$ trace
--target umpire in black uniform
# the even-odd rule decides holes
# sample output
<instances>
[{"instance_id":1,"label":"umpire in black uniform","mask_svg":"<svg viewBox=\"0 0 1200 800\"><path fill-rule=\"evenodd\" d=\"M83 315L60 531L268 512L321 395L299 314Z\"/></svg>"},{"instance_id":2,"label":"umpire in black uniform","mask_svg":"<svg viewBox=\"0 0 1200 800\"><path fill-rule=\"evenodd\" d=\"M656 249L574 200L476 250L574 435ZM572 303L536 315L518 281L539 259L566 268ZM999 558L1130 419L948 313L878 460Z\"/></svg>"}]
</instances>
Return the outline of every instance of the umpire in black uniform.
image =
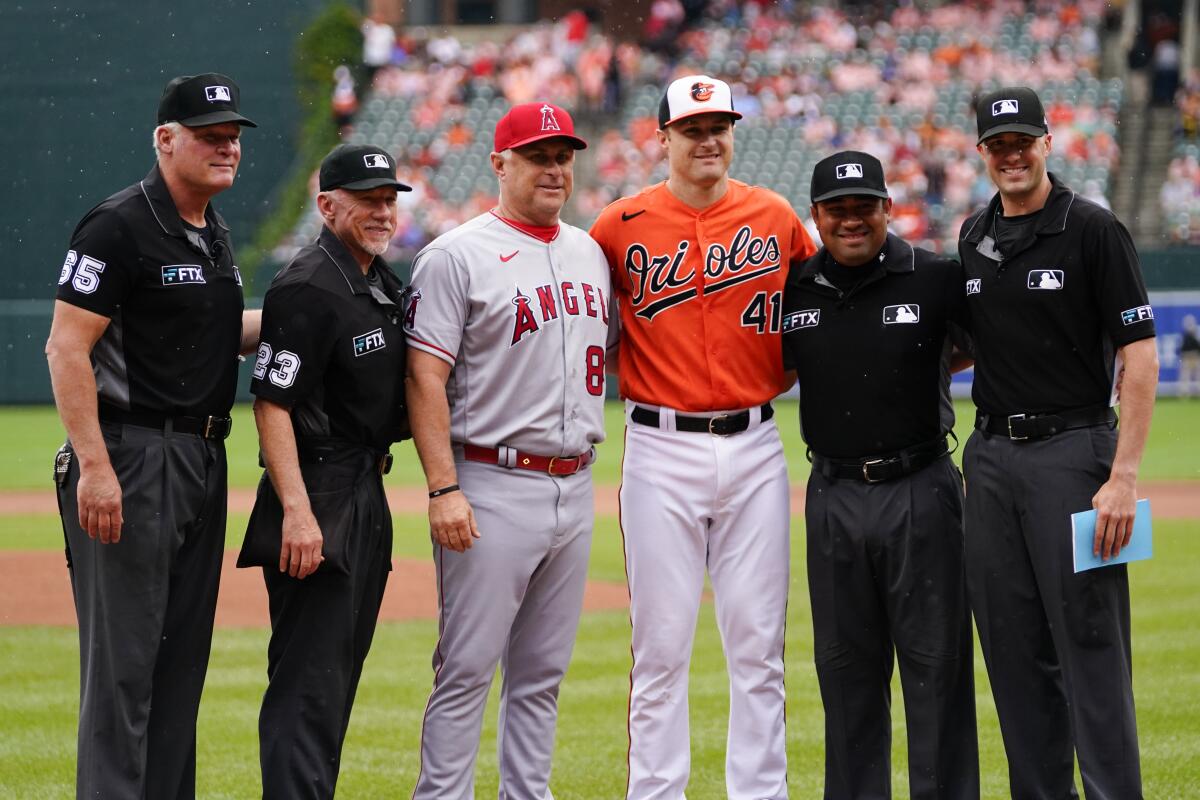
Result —
<instances>
[{"instance_id":1,"label":"umpire in black uniform","mask_svg":"<svg viewBox=\"0 0 1200 800\"><path fill-rule=\"evenodd\" d=\"M954 421L948 386L951 368L970 364L951 340L962 342L962 271L956 263L914 247L886 231L891 207L880 162L864 152L844 151L820 161L813 170L811 213L824 247L789 275L784 298L783 355L785 367L799 373L801 428L813 463L806 499L807 559L817 672L826 716L826 799L891 797L890 681L896 652L907 713L910 785L912 798L978 798L979 792L970 620L963 571L962 478L948 454L947 435Z\"/></svg>"},{"instance_id":2,"label":"umpire in black uniform","mask_svg":"<svg viewBox=\"0 0 1200 800\"><path fill-rule=\"evenodd\" d=\"M195 724L209 654L225 534L227 477L224 443L236 387L237 355L257 343L259 314L243 310L242 288L226 225L209 200L232 185L241 156L240 126L255 124L239 113L239 87L227 76L212 73L172 79L161 96L153 138L158 161L146 177L91 209L75 229L59 278L51 332L46 349L55 400L69 439L56 458L55 475L80 634L81 674L77 775L77 797L190 798L195 794Z\"/></svg>"},{"instance_id":3,"label":"umpire in black uniform","mask_svg":"<svg viewBox=\"0 0 1200 800\"><path fill-rule=\"evenodd\" d=\"M408 435L404 402L405 340L401 325L402 284L381 258L396 228L396 193L411 189L397 181L393 157L379 147L340 145L325 158L320 169L317 205L325 224L316 242L302 249L275 277L264 301L263 332L251 384L265 469L238 566L263 565L273 627L268 653L268 682L258 723L264 798L331 798L334 794L343 743L359 678L371 643L391 561L392 524L381 478L390 465L389 446Z\"/></svg>"},{"instance_id":4,"label":"umpire in black uniform","mask_svg":"<svg viewBox=\"0 0 1200 800\"><path fill-rule=\"evenodd\" d=\"M1095 552L1108 558L1130 541L1136 498L1136 475L1148 432L1158 374L1154 323L1134 246L1124 226L1110 212L1076 195L1045 169L1052 142L1040 100L1031 89L1009 87L984 95L977 105L978 149L998 193L987 207L964 221L959 242L977 363L972 396L978 409L975 430L964 452L968 585L1008 757L1013 798L1075 798L1072 750L1076 752L1087 798L1129 799L1142 797L1132 685L1128 581L1124 565L1073 573L1070 513L1096 508ZM1116 359L1124 365L1119 433L1112 407Z\"/></svg>"}]
</instances>

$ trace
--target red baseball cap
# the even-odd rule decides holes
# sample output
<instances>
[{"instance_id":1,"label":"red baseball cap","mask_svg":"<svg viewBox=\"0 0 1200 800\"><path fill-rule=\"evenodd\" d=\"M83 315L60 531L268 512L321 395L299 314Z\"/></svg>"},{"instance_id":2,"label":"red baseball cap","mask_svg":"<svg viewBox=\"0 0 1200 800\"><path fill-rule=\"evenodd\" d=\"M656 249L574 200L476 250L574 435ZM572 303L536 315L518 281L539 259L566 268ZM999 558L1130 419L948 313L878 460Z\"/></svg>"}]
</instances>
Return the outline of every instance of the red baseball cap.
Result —
<instances>
[{"instance_id":1,"label":"red baseball cap","mask_svg":"<svg viewBox=\"0 0 1200 800\"><path fill-rule=\"evenodd\" d=\"M561 107L545 102L533 102L514 106L497 122L494 134L494 150L497 152L549 138L560 137L567 139L574 149L578 150L587 148L587 143L575 135L573 121L570 115Z\"/></svg>"}]
</instances>

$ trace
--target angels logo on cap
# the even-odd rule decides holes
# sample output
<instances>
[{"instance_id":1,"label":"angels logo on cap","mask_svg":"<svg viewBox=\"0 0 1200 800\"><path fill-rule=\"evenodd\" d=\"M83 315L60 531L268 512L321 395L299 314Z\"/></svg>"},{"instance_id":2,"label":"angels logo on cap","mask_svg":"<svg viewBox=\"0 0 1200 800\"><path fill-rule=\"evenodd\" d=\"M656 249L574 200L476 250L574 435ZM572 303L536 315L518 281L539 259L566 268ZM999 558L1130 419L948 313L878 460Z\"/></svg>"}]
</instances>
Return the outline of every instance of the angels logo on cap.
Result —
<instances>
[{"instance_id":1,"label":"angels logo on cap","mask_svg":"<svg viewBox=\"0 0 1200 800\"><path fill-rule=\"evenodd\" d=\"M1005 114L1015 114L1019 112L1019 104L1017 100L1011 99L996 100L992 105L992 115L995 116Z\"/></svg>"},{"instance_id":2,"label":"angels logo on cap","mask_svg":"<svg viewBox=\"0 0 1200 800\"><path fill-rule=\"evenodd\" d=\"M208 86L205 90L207 99L211 102L230 102L231 98L230 89L226 86Z\"/></svg>"},{"instance_id":3,"label":"angels logo on cap","mask_svg":"<svg viewBox=\"0 0 1200 800\"><path fill-rule=\"evenodd\" d=\"M863 169L861 164L855 163L839 164L835 175L838 179L863 178Z\"/></svg>"},{"instance_id":4,"label":"angels logo on cap","mask_svg":"<svg viewBox=\"0 0 1200 800\"><path fill-rule=\"evenodd\" d=\"M390 164L385 156L381 154L369 154L364 156L364 162L367 168L389 168Z\"/></svg>"},{"instance_id":5,"label":"angels logo on cap","mask_svg":"<svg viewBox=\"0 0 1200 800\"><path fill-rule=\"evenodd\" d=\"M541 126L541 131L562 131L555 117L554 108L548 104L543 104L540 110L542 115Z\"/></svg>"}]
</instances>

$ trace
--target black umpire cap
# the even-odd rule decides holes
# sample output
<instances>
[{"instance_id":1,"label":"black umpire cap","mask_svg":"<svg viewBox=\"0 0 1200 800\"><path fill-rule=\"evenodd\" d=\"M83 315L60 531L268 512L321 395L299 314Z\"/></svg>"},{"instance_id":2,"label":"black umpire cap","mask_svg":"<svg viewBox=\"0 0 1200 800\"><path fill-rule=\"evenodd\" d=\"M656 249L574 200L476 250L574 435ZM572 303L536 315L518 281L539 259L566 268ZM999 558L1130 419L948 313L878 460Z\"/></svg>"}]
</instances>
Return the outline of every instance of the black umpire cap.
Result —
<instances>
[{"instance_id":1,"label":"black umpire cap","mask_svg":"<svg viewBox=\"0 0 1200 800\"><path fill-rule=\"evenodd\" d=\"M239 114L240 91L238 86L230 77L217 73L205 73L193 76L186 75L174 78L165 87L158 107L157 124L161 125L170 122L178 122L188 127L197 127L227 122L236 122L244 126L257 127L256 123Z\"/></svg>"},{"instance_id":2,"label":"black umpire cap","mask_svg":"<svg viewBox=\"0 0 1200 800\"><path fill-rule=\"evenodd\" d=\"M319 189L323 192L340 188L355 191L369 190L383 186L392 186L398 191L412 191L411 187L397 181L395 161L389 153L382 148L370 145L352 145L344 144L336 147L323 159L319 173Z\"/></svg>"},{"instance_id":3,"label":"black umpire cap","mask_svg":"<svg viewBox=\"0 0 1200 800\"><path fill-rule=\"evenodd\" d=\"M818 162L814 168L810 190L811 203L816 203L838 197L864 195L888 199L889 195L886 188L883 169L879 160L869 154L858 151L841 151Z\"/></svg>"},{"instance_id":4,"label":"black umpire cap","mask_svg":"<svg viewBox=\"0 0 1200 800\"><path fill-rule=\"evenodd\" d=\"M978 139L977 144L994 135L1007 132L1021 133L1037 137L1044 136L1049 132L1044 110L1038 95L1029 87L1005 87L983 95L976 106Z\"/></svg>"}]
</instances>

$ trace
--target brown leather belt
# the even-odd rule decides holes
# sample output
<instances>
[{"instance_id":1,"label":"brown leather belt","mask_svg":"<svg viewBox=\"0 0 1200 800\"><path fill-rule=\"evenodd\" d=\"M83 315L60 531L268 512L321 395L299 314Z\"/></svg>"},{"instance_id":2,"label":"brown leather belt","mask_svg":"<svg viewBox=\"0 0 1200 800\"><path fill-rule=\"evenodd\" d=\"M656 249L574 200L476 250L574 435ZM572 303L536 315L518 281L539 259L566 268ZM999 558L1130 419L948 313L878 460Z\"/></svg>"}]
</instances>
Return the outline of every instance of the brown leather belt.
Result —
<instances>
[{"instance_id":1,"label":"brown leather belt","mask_svg":"<svg viewBox=\"0 0 1200 800\"><path fill-rule=\"evenodd\" d=\"M506 448L515 458L511 464L504 460L501 449L464 444L464 455L467 460L545 473L555 476L567 476L575 474L594 461L594 450L589 450L582 454L571 457L553 456L549 457L530 454Z\"/></svg>"}]
</instances>

